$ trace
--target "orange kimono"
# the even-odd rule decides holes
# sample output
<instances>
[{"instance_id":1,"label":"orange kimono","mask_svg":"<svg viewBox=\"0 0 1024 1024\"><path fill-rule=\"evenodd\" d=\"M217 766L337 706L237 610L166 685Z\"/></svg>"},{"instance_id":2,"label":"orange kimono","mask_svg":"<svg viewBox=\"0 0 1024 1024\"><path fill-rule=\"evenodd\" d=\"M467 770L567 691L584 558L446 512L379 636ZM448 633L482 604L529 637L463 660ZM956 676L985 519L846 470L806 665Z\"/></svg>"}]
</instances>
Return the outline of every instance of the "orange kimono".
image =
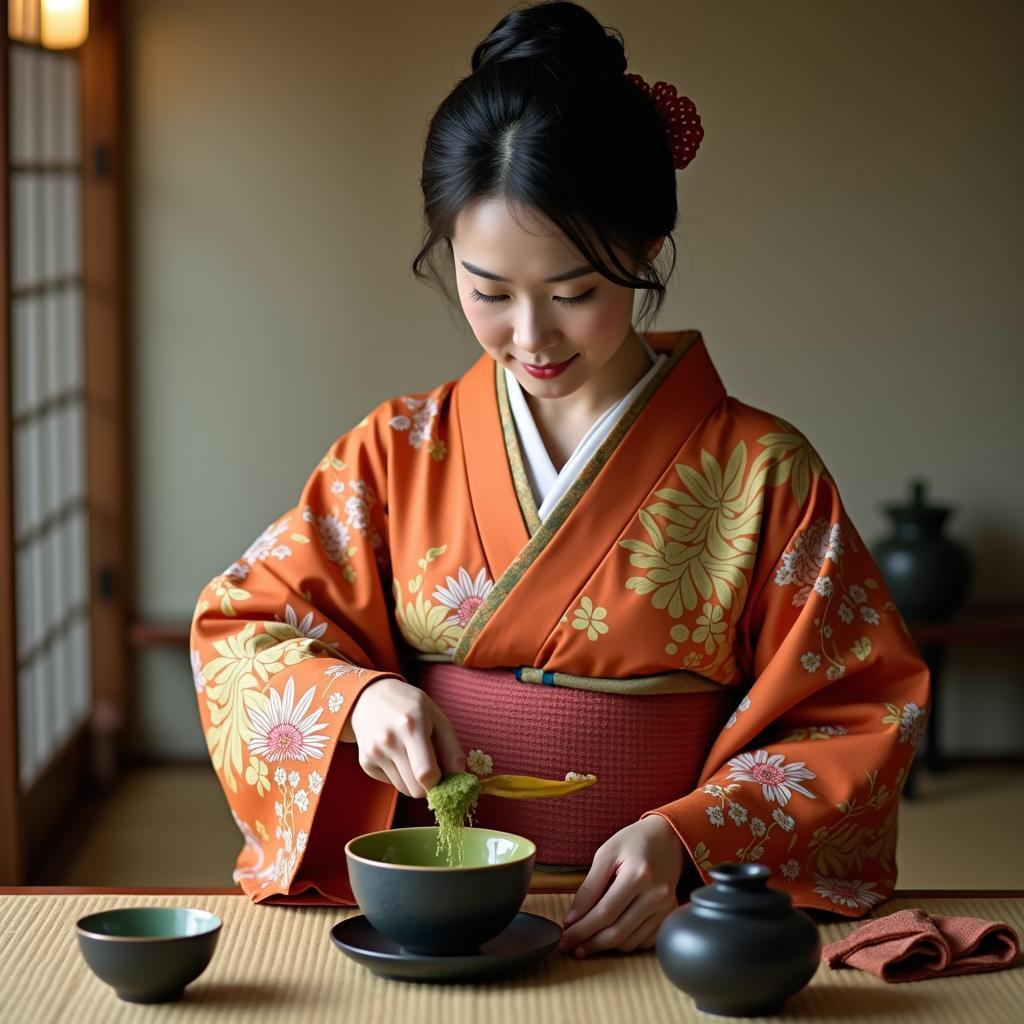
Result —
<instances>
[{"instance_id":1,"label":"orange kimono","mask_svg":"<svg viewBox=\"0 0 1024 1024\"><path fill-rule=\"evenodd\" d=\"M462 377L427 392L387 400L331 445L291 508L270 524L241 557L204 585L191 625L191 655L200 714L211 758L245 842L233 875L254 901L353 904L342 846L354 835L392 827L399 793L361 771L357 745L338 738L362 689L387 674L414 683L418 657L476 669L523 667L551 679L643 680L681 672L730 691L734 709L706 752L697 787L645 812L662 814L673 827L702 879L717 861L760 861L773 868L773 884L787 888L796 904L859 917L894 891L898 799L924 726L929 697L929 674L875 564L843 507L837 486L809 441L786 421L728 396L697 330L645 335L667 358L545 521L540 521L523 467L500 368L484 353Z\"/></svg>"}]
</instances>

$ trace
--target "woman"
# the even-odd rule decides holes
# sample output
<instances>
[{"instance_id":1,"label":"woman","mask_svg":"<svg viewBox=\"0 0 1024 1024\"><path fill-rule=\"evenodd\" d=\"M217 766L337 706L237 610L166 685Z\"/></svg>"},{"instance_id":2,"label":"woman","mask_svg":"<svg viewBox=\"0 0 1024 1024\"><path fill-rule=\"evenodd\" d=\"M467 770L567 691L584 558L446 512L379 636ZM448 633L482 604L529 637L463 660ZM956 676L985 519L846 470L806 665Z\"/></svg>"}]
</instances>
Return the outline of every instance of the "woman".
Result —
<instances>
[{"instance_id":1,"label":"woman","mask_svg":"<svg viewBox=\"0 0 1024 1024\"><path fill-rule=\"evenodd\" d=\"M484 352L464 375L430 390L385 401L329 447L294 504L199 595L190 639L201 716L215 767L246 842L234 874L255 901L353 903L341 848L355 834L429 821L423 797L444 771L505 772L555 778L593 772L599 783L559 801L480 799L478 822L529 835L542 870L587 870L567 917L563 948L578 954L652 947L664 916L721 860L762 861L799 904L858 917L893 892L898 798L923 727L929 676L827 469L806 437L786 421L727 395L698 331L637 332L631 323L635 288L660 305L665 290L655 263L677 219L675 172L691 159L703 135L691 104L627 76L623 45L577 4L551 2L504 17L472 55L473 70L442 103L429 125L422 179L428 234L413 271L441 253L434 279L452 266L461 307Z\"/></svg>"}]
</instances>

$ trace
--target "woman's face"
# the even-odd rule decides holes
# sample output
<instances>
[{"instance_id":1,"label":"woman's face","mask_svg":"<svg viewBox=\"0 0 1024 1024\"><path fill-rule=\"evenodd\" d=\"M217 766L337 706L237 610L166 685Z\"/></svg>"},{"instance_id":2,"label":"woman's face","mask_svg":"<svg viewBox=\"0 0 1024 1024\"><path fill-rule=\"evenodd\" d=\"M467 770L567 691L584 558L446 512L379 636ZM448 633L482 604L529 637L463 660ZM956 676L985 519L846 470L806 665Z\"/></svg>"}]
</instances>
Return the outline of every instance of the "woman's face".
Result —
<instances>
[{"instance_id":1,"label":"woman's face","mask_svg":"<svg viewBox=\"0 0 1024 1024\"><path fill-rule=\"evenodd\" d=\"M481 346L497 363L510 369L527 392L541 398L565 397L597 377L632 333L632 314L635 289L617 285L590 268L554 225L538 216L519 215L524 227L514 219L505 200L485 200L466 207L457 218L452 244L458 289L464 313ZM616 254L626 268L634 268L623 250L616 248ZM493 281L488 274L506 279Z\"/></svg>"}]
</instances>

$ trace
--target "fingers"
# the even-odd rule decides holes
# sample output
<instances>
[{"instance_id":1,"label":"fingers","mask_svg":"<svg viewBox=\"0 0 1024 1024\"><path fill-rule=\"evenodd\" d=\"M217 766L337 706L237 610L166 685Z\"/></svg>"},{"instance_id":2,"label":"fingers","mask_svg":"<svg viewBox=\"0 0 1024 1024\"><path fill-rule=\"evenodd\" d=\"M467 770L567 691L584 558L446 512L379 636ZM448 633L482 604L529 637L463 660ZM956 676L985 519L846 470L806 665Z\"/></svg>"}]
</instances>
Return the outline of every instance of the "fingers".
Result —
<instances>
[{"instance_id":1,"label":"fingers","mask_svg":"<svg viewBox=\"0 0 1024 1024\"><path fill-rule=\"evenodd\" d=\"M604 856L599 848L590 870L583 883L579 886L564 920L564 924L568 927L590 912L607 887L614 871L615 863L614 858Z\"/></svg>"},{"instance_id":2,"label":"fingers","mask_svg":"<svg viewBox=\"0 0 1024 1024\"><path fill-rule=\"evenodd\" d=\"M460 744L453 728L449 720L435 704L433 719L433 738L440 754L440 760L446 772L464 772L466 768L466 756Z\"/></svg>"},{"instance_id":3,"label":"fingers","mask_svg":"<svg viewBox=\"0 0 1024 1024\"><path fill-rule=\"evenodd\" d=\"M418 798L426 797L426 791L439 782L442 774L438 766L432 745L417 737L410 744L408 748L408 760L410 773L415 782L416 793L412 794Z\"/></svg>"},{"instance_id":4,"label":"fingers","mask_svg":"<svg viewBox=\"0 0 1024 1024\"><path fill-rule=\"evenodd\" d=\"M375 765L374 768L369 770L365 769L371 776L388 783L401 792L404 792L404 783L399 772L392 762Z\"/></svg>"},{"instance_id":5,"label":"fingers","mask_svg":"<svg viewBox=\"0 0 1024 1024\"><path fill-rule=\"evenodd\" d=\"M426 795L426 790L420 782L412 768L406 751L402 751L393 757L394 766L402 781L402 786L398 787L405 795L417 799L423 799Z\"/></svg>"},{"instance_id":6,"label":"fingers","mask_svg":"<svg viewBox=\"0 0 1024 1024\"><path fill-rule=\"evenodd\" d=\"M663 916L655 915L652 917L648 917L636 930L633 934L615 947L624 952L630 952L640 949L653 948L656 943L657 935L664 920Z\"/></svg>"},{"instance_id":7,"label":"fingers","mask_svg":"<svg viewBox=\"0 0 1024 1024\"><path fill-rule=\"evenodd\" d=\"M589 951L596 939L597 935L617 922L636 897L639 887L629 872L619 872L601 898L571 926L563 934L560 946L567 949L582 946ZM619 938L632 933L641 921L631 921L628 931ZM582 907L592 898L591 890L584 894ZM582 885L581 890L590 884L589 876Z\"/></svg>"},{"instance_id":8,"label":"fingers","mask_svg":"<svg viewBox=\"0 0 1024 1024\"><path fill-rule=\"evenodd\" d=\"M397 790L407 796L425 796L417 782L407 762L399 756L394 757L382 757L372 760L360 758L360 764L366 774L379 781L390 784Z\"/></svg>"},{"instance_id":9,"label":"fingers","mask_svg":"<svg viewBox=\"0 0 1024 1024\"><path fill-rule=\"evenodd\" d=\"M618 913L613 909L617 904L608 899L613 895L614 886L592 912L575 927L564 932L559 949L570 949L579 957L607 949L630 951L639 948L652 948L656 942L657 932L666 915L677 906L673 887L666 884L640 885L634 877L633 885L623 888L628 897L636 896ZM621 878L629 873L624 872L616 878Z\"/></svg>"}]
</instances>

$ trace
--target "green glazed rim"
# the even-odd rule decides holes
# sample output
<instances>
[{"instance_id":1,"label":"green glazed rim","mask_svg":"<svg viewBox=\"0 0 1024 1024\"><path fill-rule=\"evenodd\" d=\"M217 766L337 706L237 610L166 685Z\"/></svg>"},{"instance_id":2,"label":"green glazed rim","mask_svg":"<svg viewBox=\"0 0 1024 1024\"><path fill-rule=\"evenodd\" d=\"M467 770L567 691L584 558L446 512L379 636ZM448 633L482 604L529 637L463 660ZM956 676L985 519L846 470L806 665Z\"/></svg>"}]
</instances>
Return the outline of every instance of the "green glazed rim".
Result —
<instances>
[{"instance_id":1,"label":"green glazed rim","mask_svg":"<svg viewBox=\"0 0 1024 1024\"><path fill-rule=\"evenodd\" d=\"M140 906L111 908L91 913L80 918L74 924L79 935L92 939L124 943L147 942L174 942L194 939L217 932L222 926L223 922L218 916L204 909L189 907L171 907ZM94 930L99 919L121 916L125 914L136 914L140 912L163 917L169 914L177 915L186 912L204 918L207 926L200 931L184 934L150 935L133 935L115 934Z\"/></svg>"},{"instance_id":2,"label":"green glazed rim","mask_svg":"<svg viewBox=\"0 0 1024 1024\"><path fill-rule=\"evenodd\" d=\"M455 865L424 865L395 863L358 854L354 849L359 843L367 844L384 836L393 837L399 833L428 833L436 837L438 826L414 826L403 828L382 830L357 836L349 840L344 847L345 856L374 867L394 870L420 872L454 872L465 873L494 870L524 861L536 854L536 846L532 841L523 836L494 829L467 826L464 830L465 835L480 834L507 839L521 845L522 851L495 864Z\"/></svg>"}]
</instances>

